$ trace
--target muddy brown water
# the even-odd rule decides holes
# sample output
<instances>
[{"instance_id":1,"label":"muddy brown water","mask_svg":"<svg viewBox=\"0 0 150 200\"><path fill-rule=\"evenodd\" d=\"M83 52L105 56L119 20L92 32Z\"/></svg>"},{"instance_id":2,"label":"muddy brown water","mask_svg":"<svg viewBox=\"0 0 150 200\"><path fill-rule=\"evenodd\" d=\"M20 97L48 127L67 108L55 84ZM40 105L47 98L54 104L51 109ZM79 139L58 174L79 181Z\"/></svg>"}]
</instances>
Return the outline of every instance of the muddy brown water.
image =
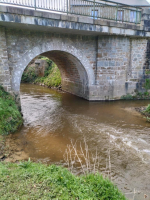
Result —
<instances>
[{"instance_id":1,"label":"muddy brown water","mask_svg":"<svg viewBox=\"0 0 150 200\"><path fill-rule=\"evenodd\" d=\"M142 101L123 101L101 102L89 102L83 99L70 94L53 90L36 85L22 84L21 87L21 100L22 110L24 117L24 124L22 128L12 136L12 140L17 140L17 141L23 150L31 159L45 163L65 164L63 156L66 149L71 140L83 143L84 136L86 138L90 153L91 152L95 152L97 146L98 154L101 158L99 171L105 166L108 155L108 150L110 147L110 152L112 172L111 174L113 182L125 193L128 198L133 199L133 194L129 195L128 193L131 193L135 190L140 192L134 199L139 200L145 199L144 194L148 195L147 200L150 194L150 125L141 115L134 111L134 107L145 106L150 103L148 100Z\"/></svg>"}]
</instances>

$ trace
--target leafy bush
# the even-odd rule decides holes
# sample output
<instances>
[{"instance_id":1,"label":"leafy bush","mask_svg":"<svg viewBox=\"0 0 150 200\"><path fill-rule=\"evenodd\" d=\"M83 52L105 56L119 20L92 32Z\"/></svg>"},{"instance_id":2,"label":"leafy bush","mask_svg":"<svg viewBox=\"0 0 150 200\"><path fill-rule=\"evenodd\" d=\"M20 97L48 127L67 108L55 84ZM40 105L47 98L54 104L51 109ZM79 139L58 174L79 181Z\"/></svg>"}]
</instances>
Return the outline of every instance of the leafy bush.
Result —
<instances>
[{"instance_id":1,"label":"leafy bush","mask_svg":"<svg viewBox=\"0 0 150 200\"><path fill-rule=\"evenodd\" d=\"M40 60L46 60L46 62L47 62L50 67L53 62L52 61L52 60L49 59L49 58L42 56L38 58L42 59Z\"/></svg>"},{"instance_id":2,"label":"leafy bush","mask_svg":"<svg viewBox=\"0 0 150 200\"><path fill-rule=\"evenodd\" d=\"M34 81L37 77L36 72L35 74L35 69L32 67L28 67L26 71L25 70L22 76L22 80L21 81L25 83L30 83L34 82Z\"/></svg>"},{"instance_id":3,"label":"leafy bush","mask_svg":"<svg viewBox=\"0 0 150 200\"><path fill-rule=\"evenodd\" d=\"M144 96L149 96L149 92L145 91L147 92L144 92Z\"/></svg>"},{"instance_id":4,"label":"leafy bush","mask_svg":"<svg viewBox=\"0 0 150 200\"><path fill-rule=\"evenodd\" d=\"M123 100L132 100L133 98L133 96L129 94L125 95L124 95L120 98Z\"/></svg>"},{"instance_id":5,"label":"leafy bush","mask_svg":"<svg viewBox=\"0 0 150 200\"><path fill-rule=\"evenodd\" d=\"M146 117L146 121L150 123L150 118L148 117Z\"/></svg>"},{"instance_id":6,"label":"leafy bush","mask_svg":"<svg viewBox=\"0 0 150 200\"><path fill-rule=\"evenodd\" d=\"M35 83L42 83L48 87L59 87L57 86L61 85L61 75L59 70L57 66L56 66L52 61L50 66L49 64L49 67L45 70L44 77L40 77L42 78L38 77L34 82Z\"/></svg>"},{"instance_id":7,"label":"leafy bush","mask_svg":"<svg viewBox=\"0 0 150 200\"><path fill-rule=\"evenodd\" d=\"M149 113L150 115L150 104L149 104L146 109L145 112Z\"/></svg>"},{"instance_id":8,"label":"leafy bush","mask_svg":"<svg viewBox=\"0 0 150 200\"><path fill-rule=\"evenodd\" d=\"M46 60L47 64L48 62L48 67L45 71L44 73L44 77L38 77L35 72L35 68L33 67L28 67L26 71L23 74L22 78L22 82L30 83L34 83L37 84L35 83L41 84L41 83L48 87L59 87L57 86L61 85L61 76L60 72L58 68L52 60L48 59L48 58L43 56L39 56L39 59Z\"/></svg>"},{"instance_id":9,"label":"leafy bush","mask_svg":"<svg viewBox=\"0 0 150 200\"><path fill-rule=\"evenodd\" d=\"M145 74L148 75L150 74L150 70L146 70Z\"/></svg>"},{"instance_id":10,"label":"leafy bush","mask_svg":"<svg viewBox=\"0 0 150 200\"><path fill-rule=\"evenodd\" d=\"M0 163L0 172L3 171L3 173L0 173L0 195L2 200L25 199L43 199L47 200L51 199L66 200L72 199L89 200L124 200L126 199L122 193L118 190L116 186L107 179L105 179L99 174L91 174L84 176L76 176L71 173L66 169L54 165L46 166L42 164L36 163L25 164L29 162L25 162L24 166L28 167L21 167L17 164L7 163Z\"/></svg>"},{"instance_id":11,"label":"leafy bush","mask_svg":"<svg viewBox=\"0 0 150 200\"><path fill-rule=\"evenodd\" d=\"M150 79L146 79L145 84L145 89L149 90L150 88Z\"/></svg>"},{"instance_id":12,"label":"leafy bush","mask_svg":"<svg viewBox=\"0 0 150 200\"><path fill-rule=\"evenodd\" d=\"M0 133L1 135L8 134L15 131L22 125L23 121L21 114L18 109L13 98L9 93L5 92L2 86L0 86Z\"/></svg>"}]
</instances>

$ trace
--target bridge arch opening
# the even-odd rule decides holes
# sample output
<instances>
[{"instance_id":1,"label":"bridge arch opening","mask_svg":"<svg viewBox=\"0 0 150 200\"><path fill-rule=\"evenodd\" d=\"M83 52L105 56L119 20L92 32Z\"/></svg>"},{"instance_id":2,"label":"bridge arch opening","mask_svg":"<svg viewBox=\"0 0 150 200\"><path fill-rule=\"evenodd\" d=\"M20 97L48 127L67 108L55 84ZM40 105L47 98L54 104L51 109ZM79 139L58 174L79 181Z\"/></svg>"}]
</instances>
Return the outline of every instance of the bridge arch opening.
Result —
<instances>
[{"instance_id":1,"label":"bridge arch opening","mask_svg":"<svg viewBox=\"0 0 150 200\"><path fill-rule=\"evenodd\" d=\"M43 56L48 58L54 62L57 66L60 71L61 77L61 84L62 90L70 93L83 98L88 99L89 95L89 84L88 75L83 65L78 58L73 55L70 53L64 51L56 50L51 50L53 51L48 51L40 54L39 56ZM21 83L21 78L24 71L28 65L22 68L22 72L21 74L20 81ZM32 61L30 59L30 61L28 64ZM32 60L35 59L34 57Z\"/></svg>"}]
</instances>

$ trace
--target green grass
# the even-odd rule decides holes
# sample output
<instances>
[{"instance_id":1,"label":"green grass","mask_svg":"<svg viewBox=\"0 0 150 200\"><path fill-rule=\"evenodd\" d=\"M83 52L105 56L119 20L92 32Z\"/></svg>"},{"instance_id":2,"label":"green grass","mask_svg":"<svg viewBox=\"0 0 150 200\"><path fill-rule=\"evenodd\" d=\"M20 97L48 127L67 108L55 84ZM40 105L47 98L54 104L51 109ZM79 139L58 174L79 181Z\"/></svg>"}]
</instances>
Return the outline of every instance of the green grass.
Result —
<instances>
[{"instance_id":1,"label":"green grass","mask_svg":"<svg viewBox=\"0 0 150 200\"><path fill-rule=\"evenodd\" d=\"M76 176L72 174L66 169L54 165L48 166L42 164L29 162L23 162L19 164L5 163L0 163L0 194L1 200L28 200L26 199L35 200L49 200L53 199L62 200L70 200L68 199L76 200L80 199L81 200L125 200L126 198L118 191L117 187L112 184L108 179L104 179L101 175L97 174L96 175L90 174L86 176Z\"/></svg>"},{"instance_id":2,"label":"green grass","mask_svg":"<svg viewBox=\"0 0 150 200\"><path fill-rule=\"evenodd\" d=\"M14 132L22 125L23 121L21 114L18 109L13 98L9 93L5 92L2 86L0 86L0 135L5 135Z\"/></svg>"}]
</instances>

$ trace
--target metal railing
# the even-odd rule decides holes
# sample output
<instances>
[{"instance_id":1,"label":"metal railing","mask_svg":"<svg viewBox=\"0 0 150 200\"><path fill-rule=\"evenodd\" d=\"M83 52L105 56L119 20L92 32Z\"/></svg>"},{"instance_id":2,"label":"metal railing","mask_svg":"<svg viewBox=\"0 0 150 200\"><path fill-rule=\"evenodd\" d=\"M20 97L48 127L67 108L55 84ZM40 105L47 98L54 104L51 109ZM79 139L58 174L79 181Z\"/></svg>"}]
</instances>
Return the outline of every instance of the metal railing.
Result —
<instances>
[{"instance_id":1,"label":"metal railing","mask_svg":"<svg viewBox=\"0 0 150 200\"><path fill-rule=\"evenodd\" d=\"M0 0L0 4L6 4L32 8L36 10L39 9L52 11L57 12L64 12L62 13L77 15L86 16L90 17L94 19L104 19L122 22L132 23L137 24L141 23L141 8L135 6L131 6L124 4L114 2L105 0Z\"/></svg>"}]
</instances>

